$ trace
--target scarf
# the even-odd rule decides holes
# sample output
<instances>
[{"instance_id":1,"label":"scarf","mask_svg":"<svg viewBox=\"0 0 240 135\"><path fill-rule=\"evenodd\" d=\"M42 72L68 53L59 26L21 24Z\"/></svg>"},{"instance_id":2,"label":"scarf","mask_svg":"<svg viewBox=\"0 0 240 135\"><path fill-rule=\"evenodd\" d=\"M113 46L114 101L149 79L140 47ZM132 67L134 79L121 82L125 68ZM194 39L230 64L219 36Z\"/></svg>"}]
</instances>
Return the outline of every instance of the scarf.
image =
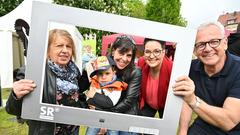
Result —
<instances>
[{"instance_id":1,"label":"scarf","mask_svg":"<svg viewBox=\"0 0 240 135\"><path fill-rule=\"evenodd\" d=\"M158 97L159 102L158 106L161 108L164 108L165 103L167 94L168 86L170 79L172 67L172 61L170 60L165 56L163 59L163 60L159 74L159 80L158 93L156 93L157 99ZM146 64L144 59L139 59L138 67L139 66L140 66L142 70L142 74L141 89L140 104L140 108L141 110L144 106L145 102L147 80L149 73L150 67Z\"/></svg>"},{"instance_id":2,"label":"scarf","mask_svg":"<svg viewBox=\"0 0 240 135\"><path fill-rule=\"evenodd\" d=\"M78 87L77 77L79 73L78 74L78 69L76 65L70 60L68 64L67 64L65 68L62 67L56 64L50 60L48 60L48 65L53 73L56 75L57 89L59 91L62 93L67 94L65 95L70 95L75 92L78 91L79 88Z\"/></svg>"},{"instance_id":3,"label":"scarf","mask_svg":"<svg viewBox=\"0 0 240 135\"><path fill-rule=\"evenodd\" d=\"M79 95L79 91L78 82L77 78L79 74L77 66L70 60L68 64L64 68L56 64L49 59L47 64L51 70L56 76L57 93L56 96L57 104L61 105L77 107L79 106L79 99L78 101ZM55 131L55 135L72 134L76 129L77 131L77 126L74 125L62 124L57 123L56 126Z\"/></svg>"}]
</instances>

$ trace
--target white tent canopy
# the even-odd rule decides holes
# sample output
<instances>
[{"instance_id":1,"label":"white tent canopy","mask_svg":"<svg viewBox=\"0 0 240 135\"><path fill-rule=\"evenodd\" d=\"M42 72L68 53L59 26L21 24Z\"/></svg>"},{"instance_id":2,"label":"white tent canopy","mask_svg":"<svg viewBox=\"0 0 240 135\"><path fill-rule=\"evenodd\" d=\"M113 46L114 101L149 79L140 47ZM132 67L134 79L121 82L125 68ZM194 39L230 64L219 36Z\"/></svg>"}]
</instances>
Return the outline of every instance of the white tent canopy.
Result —
<instances>
[{"instance_id":1,"label":"white tent canopy","mask_svg":"<svg viewBox=\"0 0 240 135\"><path fill-rule=\"evenodd\" d=\"M14 24L16 20L20 18L24 20L30 24L31 13L32 5L32 1L34 0L24 0L20 5L9 13L4 16L0 17L0 30L3 31L13 31L11 32L15 31L14 28ZM37 0L40 1L51 3L53 1L51 0Z\"/></svg>"},{"instance_id":2,"label":"white tent canopy","mask_svg":"<svg viewBox=\"0 0 240 135\"><path fill-rule=\"evenodd\" d=\"M0 39L1 43L0 56L0 68L1 84L2 88L10 87L12 86L13 78L13 61L12 36L12 32L15 32L14 28L14 24L16 20L20 18L24 20L30 24L31 11L32 7L32 0L24 0L19 6L9 13L1 17L0 18Z\"/></svg>"},{"instance_id":3,"label":"white tent canopy","mask_svg":"<svg viewBox=\"0 0 240 135\"><path fill-rule=\"evenodd\" d=\"M0 17L0 43L1 47L0 52L0 66L1 86L3 88L10 88L12 87L13 79L13 42L12 33L15 32L14 26L16 19L21 19L25 20L30 26L31 21L31 17L32 1L34 0L24 0L19 6L9 13L7 15ZM60 28L60 27L69 31L72 35L75 41L76 45L76 50L78 53L76 62L80 69L81 69L81 41L83 40L82 36L76 28L75 26L71 26L61 25L58 24L57 26L49 26L52 28ZM39 1L51 3L53 1L51 0L37 0Z\"/></svg>"}]
</instances>

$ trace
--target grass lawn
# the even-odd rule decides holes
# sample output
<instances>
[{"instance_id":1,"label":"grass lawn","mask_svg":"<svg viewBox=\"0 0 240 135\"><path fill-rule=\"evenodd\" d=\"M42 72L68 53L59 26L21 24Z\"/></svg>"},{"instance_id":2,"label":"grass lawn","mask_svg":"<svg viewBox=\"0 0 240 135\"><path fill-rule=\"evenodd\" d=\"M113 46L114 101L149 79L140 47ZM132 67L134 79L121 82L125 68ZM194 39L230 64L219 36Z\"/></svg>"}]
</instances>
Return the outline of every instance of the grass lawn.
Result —
<instances>
[{"instance_id":1,"label":"grass lawn","mask_svg":"<svg viewBox=\"0 0 240 135\"><path fill-rule=\"evenodd\" d=\"M21 124L16 122L16 117L12 115L7 114L4 108L0 109L0 135L27 135L27 125L25 124Z\"/></svg>"},{"instance_id":2,"label":"grass lawn","mask_svg":"<svg viewBox=\"0 0 240 135\"><path fill-rule=\"evenodd\" d=\"M16 116L6 113L5 108L0 108L0 135L27 135L28 133L28 127L26 123L24 124L18 123L16 119ZM7 99L9 95L10 91L10 89L2 89L2 97L3 99ZM84 135L86 130L86 127L81 125L79 135Z\"/></svg>"},{"instance_id":3,"label":"grass lawn","mask_svg":"<svg viewBox=\"0 0 240 135\"><path fill-rule=\"evenodd\" d=\"M28 125L24 124L17 123L16 118L15 116L7 114L5 110L5 108L1 108L0 111L0 135L27 135L27 126ZM2 92L2 97L3 99L7 99L8 96L10 92L10 89L3 89Z\"/></svg>"},{"instance_id":4,"label":"grass lawn","mask_svg":"<svg viewBox=\"0 0 240 135\"><path fill-rule=\"evenodd\" d=\"M3 99L7 99L11 90L12 89L10 89L4 88L6 89L2 89L2 97Z\"/></svg>"}]
</instances>

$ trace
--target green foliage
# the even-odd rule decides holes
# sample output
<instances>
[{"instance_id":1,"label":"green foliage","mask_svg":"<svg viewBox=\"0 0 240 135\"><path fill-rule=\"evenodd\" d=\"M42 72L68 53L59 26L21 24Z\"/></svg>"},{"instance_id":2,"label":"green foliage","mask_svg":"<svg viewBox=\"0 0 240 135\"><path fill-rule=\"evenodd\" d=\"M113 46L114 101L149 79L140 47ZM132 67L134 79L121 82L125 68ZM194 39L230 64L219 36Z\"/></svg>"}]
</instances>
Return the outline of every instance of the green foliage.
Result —
<instances>
[{"instance_id":1,"label":"green foliage","mask_svg":"<svg viewBox=\"0 0 240 135\"><path fill-rule=\"evenodd\" d=\"M57 4L63 5L80 8L98 11L103 12L110 13L127 16L131 16L131 15L135 17L143 18L141 14L143 14L145 13L137 14L138 7L141 8L141 6L144 6L143 4L141 5L140 0L55 0L53 1ZM111 34L111 32L108 32L99 30L84 28L79 27L78 29L82 35L87 34L91 34L95 33L97 36L97 46L96 48L97 54L100 54L101 50L101 44L102 36ZM137 6L134 10L134 5L138 5ZM129 4L133 3L136 2L136 3L131 5Z\"/></svg>"},{"instance_id":2,"label":"green foliage","mask_svg":"<svg viewBox=\"0 0 240 135\"><path fill-rule=\"evenodd\" d=\"M80 8L94 10L104 12L118 14L125 14L124 12L123 1L125 0L55 0L53 1L57 4Z\"/></svg>"},{"instance_id":3,"label":"green foliage","mask_svg":"<svg viewBox=\"0 0 240 135\"><path fill-rule=\"evenodd\" d=\"M123 4L123 0L55 0L53 1L57 4L63 5L80 8L92 10L104 12L118 14L122 15L126 15L127 14L124 9ZM97 36L97 41L96 54L100 54L101 50L101 40L103 35L111 34L109 32L105 32L105 31L91 29L78 27L79 30L82 35L87 34L91 34L95 33Z\"/></svg>"},{"instance_id":4,"label":"green foliage","mask_svg":"<svg viewBox=\"0 0 240 135\"><path fill-rule=\"evenodd\" d=\"M54 0L54 3L62 5L80 8L93 10L103 12L110 13L138 18L144 19L171 24L183 26L186 26L186 21L180 14L180 10L181 4L180 0L148 0L147 5L143 4L142 0ZM8 13L18 6L23 0L0 0L0 16L2 16ZM113 34L110 32L79 27L78 28L82 35L86 34L95 33L97 34L97 54L100 54L101 50L101 44L102 36L104 35Z\"/></svg>"},{"instance_id":5,"label":"green foliage","mask_svg":"<svg viewBox=\"0 0 240 135\"><path fill-rule=\"evenodd\" d=\"M3 16L7 14L18 6L23 0L0 0L0 16Z\"/></svg>"},{"instance_id":6,"label":"green foliage","mask_svg":"<svg viewBox=\"0 0 240 135\"><path fill-rule=\"evenodd\" d=\"M129 13L129 16L137 18L145 19L146 15L145 5L143 4L142 0L125 0L125 4Z\"/></svg>"},{"instance_id":7,"label":"green foliage","mask_svg":"<svg viewBox=\"0 0 240 135\"><path fill-rule=\"evenodd\" d=\"M159 22L171 24L176 25L184 26L186 25L186 21L181 17L180 12L181 3L180 0L149 0L146 6L146 19Z\"/></svg>"},{"instance_id":8,"label":"green foliage","mask_svg":"<svg viewBox=\"0 0 240 135\"><path fill-rule=\"evenodd\" d=\"M143 4L142 0L54 0L55 4L65 5L74 7L88 9L93 10L110 13L138 18L151 20L155 21L160 22L177 25L184 26L186 25L186 21L181 17L180 12L181 3L180 0L148 0L148 2L146 6ZM102 36L105 35L112 34L109 32L98 30L82 28L79 28L81 35L85 34L96 33L97 35L97 54L100 54L101 50L101 44Z\"/></svg>"}]
</instances>

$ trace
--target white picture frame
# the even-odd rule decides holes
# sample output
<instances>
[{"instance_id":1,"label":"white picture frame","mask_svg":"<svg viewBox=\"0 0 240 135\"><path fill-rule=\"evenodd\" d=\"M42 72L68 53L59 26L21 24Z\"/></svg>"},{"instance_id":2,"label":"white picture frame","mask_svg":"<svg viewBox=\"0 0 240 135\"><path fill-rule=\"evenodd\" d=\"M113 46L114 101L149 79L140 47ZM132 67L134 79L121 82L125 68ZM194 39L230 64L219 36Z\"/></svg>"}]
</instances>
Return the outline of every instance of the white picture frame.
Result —
<instances>
[{"instance_id":1,"label":"white picture frame","mask_svg":"<svg viewBox=\"0 0 240 135\"><path fill-rule=\"evenodd\" d=\"M71 7L64 6L33 1L31 22L27 62L26 71L26 78L33 80L37 85L35 90L24 98L22 109L22 118L43 121L80 125L84 125L96 127L102 127L117 130L142 133L165 135L173 135L177 133L178 124L182 103L182 99L174 95L172 91L172 85L177 77L181 75L188 75L190 66L196 33L196 30L162 23L145 20L123 16L100 12ZM48 23L49 21L64 23L87 28L94 29L139 36L173 42L177 43L174 61L167 97L163 118L161 119L138 116L116 113L63 106L43 103L41 101L44 78L45 67L47 47L48 27Z\"/></svg>"}]
</instances>

